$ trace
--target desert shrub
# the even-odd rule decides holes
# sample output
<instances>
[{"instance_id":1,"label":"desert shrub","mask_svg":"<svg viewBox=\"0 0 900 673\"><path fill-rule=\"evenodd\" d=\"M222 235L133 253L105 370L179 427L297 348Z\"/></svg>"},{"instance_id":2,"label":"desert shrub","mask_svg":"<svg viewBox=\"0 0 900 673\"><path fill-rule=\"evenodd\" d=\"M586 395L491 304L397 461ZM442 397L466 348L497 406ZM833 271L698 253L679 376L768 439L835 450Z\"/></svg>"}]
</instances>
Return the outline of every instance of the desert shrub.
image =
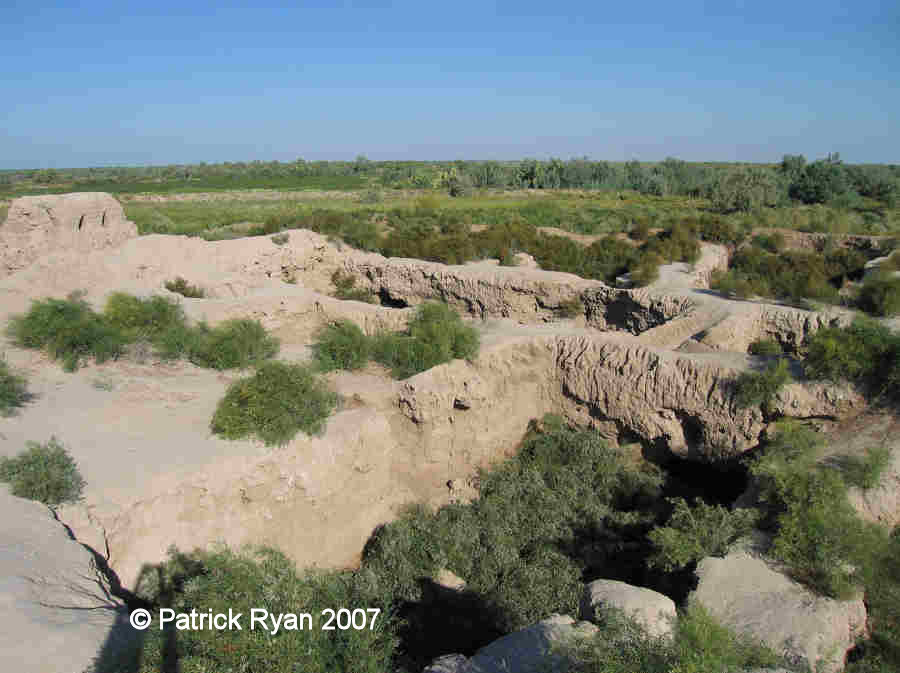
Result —
<instances>
[{"instance_id":1,"label":"desert shrub","mask_svg":"<svg viewBox=\"0 0 900 673\"><path fill-rule=\"evenodd\" d=\"M785 662L770 648L745 635L739 634L720 623L698 603L691 603L679 615L672 640L651 637L637 624L618 613L612 612L596 635L588 639L574 639L554 648L554 652L565 660L569 673L717 673L784 666Z\"/></svg>"},{"instance_id":2,"label":"desert shrub","mask_svg":"<svg viewBox=\"0 0 900 673\"><path fill-rule=\"evenodd\" d=\"M746 509L731 510L718 505L710 505L700 501L690 505L682 498L669 499L674 509L666 525L654 528L648 536L657 551L649 561L650 565L670 571L680 568L709 556L724 556L730 544L750 531L758 517L755 511Z\"/></svg>"},{"instance_id":3,"label":"desert shrub","mask_svg":"<svg viewBox=\"0 0 900 673\"><path fill-rule=\"evenodd\" d=\"M212 328L202 323L196 327L196 335L189 338L189 349L188 356L191 362L199 366L222 370L226 369L250 367L272 357L278 352L279 344L278 339L268 334L259 321L244 319L229 319Z\"/></svg>"},{"instance_id":4,"label":"desert shrub","mask_svg":"<svg viewBox=\"0 0 900 673\"><path fill-rule=\"evenodd\" d=\"M847 499L847 487L839 471L820 464L821 439L817 433L795 422L784 422L778 425L777 434L765 445L763 454L752 462L750 469L757 486L767 522L775 531L772 552L780 560L786 563L792 575L824 595L845 598L854 593L865 580L872 567L873 555L883 543L877 526L868 525L860 520Z\"/></svg>"},{"instance_id":5,"label":"desert shrub","mask_svg":"<svg viewBox=\"0 0 900 673\"><path fill-rule=\"evenodd\" d=\"M236 381L230 385L224 398L219 402L211 423L211 431L228 439L239 439L256 436L268 446L285 444L292 440L300 430L308 434L316 434L324 429L326 419L336 407L337 398L315 374L310 367L279 362L268 362L261 365L253 376Z\"/></svg>"},{"instance_id":6,"label":"desert shrub","mask_svg":"<svg viewBox=\"0 0 900 673\"><path fill-rule=\"evenodd\" d=\"M205 292L203 288L199 286L189 284L187 280L182 277L178 276L174 280L166 281L164 285L167 290L181 295L187 298L201 298L205 297Z\"/></svg>"},{"instance_id":7,"label":"desert shrub","mask_svg":"<svg viewBox=\"0 0 900 673\"><path fill-rule=\"evenodd\" d=\"M0 416L8 416L16 409L22 406L29 398L26 382L25 378L13 372L5 359L0 359Z\"/></svg>"},{"instance_id":8,"label":"desert shrub","mask_svg":"<svg viewBox=\"0 0 900 673\"><path fill-rule=\"evenodd\" d=\"M809 338L804 366L805 374L813 379L848 380L863 386L872 395L894 403L900 402L900 335L893 333L890 329L871 320L858 320L847 327L820 329Z\"/></svg>"},{"instance_id":9,"label":"desert shrub","mask_svg":"<svg viewBox=\"0 0 900 673\"><path fill-rule=\"evenodd\" d=\"M477 354L479 346L479 336L476 329L465 324L454 310L446 304L428 302L419 307L405 334L379 334L373 339L372 353L375 360L391 368L393 377L405 378L456 358L471 358Z\"/></svg>"},{"instance_id":10,"label":"desert shrub","mask_svg":"<svg viewBox=\"0 0 900 673\"><path fill-rule=\"evenodd\" d=\"M866 490L873 488L878 484L884 471L890 462L891 454L890 448L886 446L868 448L864 457L856 456L841 456L838 461L841 468L844 480L848 484Z\"/></svg>"},{"instance_id":11,"label":"desert shrub","mask_svg":"<svg viewBox=\"0 0 900 673\"><path fill-rule=\"evenodd\" d=\"M891 277L888 272L881 271L867 278L860 290L857 302L861 309L876 316L892 316L900 314L900 277Z\"/></svg>"},{"instance_id":12,"label":"desert shrub","mask_svg":"<svg viewBox=\"0 0 900 673\"><path fill-rule=\"evenodd\" d=\"M378 303L374 294L366 290L355 287L356 279L352 274L344 274L340 270L336 270L331 276L331 280L335 287L334 297L338 299L360 301L368 303Z\"/></svg>"},{"instance_id":13,"label":"desert shrub","mask_svg":"<svg viewBox=\"0 0 900 673\"><path fill-rule=\"evenodd\" d=\"M289 233L285 232L284 233L276 234L271 237L272 243L278 246L283 246L289 241L290 237Z\"/></svg>"},{"instance_id":14,"label":"desert shrub","mask_svg":"<svg viewBox=\"0 0 900 673\"><path fill-rule=\"evenodd\" d=\"M829 157L828 159L817 161L806 165L789 187L790 197L808 204L827 203L846 195L851 188L845 168L837 157Z\"/></svg>"},{"instance_id":15,"label":"desert shrub","mask_svg":"<svg viewBox=\"0 0 900 673\"><path fill-rule=\"evenodd\" d=\"M738 225L729 218L718 215L704 215L699 221L697 230L702 239L709 242L736 246L743 242L746 238L747 234L746 229Z\"/></svg>"},{"instance_id":16,"label":"desert shrub","mask_svg":"<svg viewBox=\"0 0 900 673\"><path fill-rule=\"evenodd\" d=\"M52 507L65 503L74 503L80 499L85 483L68 451L54 437L43 444L31 441L26 443L26 450L12 458L0 457L0 481L9 483L12 494L19 497L36 500Z\"/></svg>"},{"instance_id":17,"label":"desert shrub","mask_svg":"<svg viewBox=\"0 0 900 673\"><path fill-rule=\"evenodd\" d=\"M157 295L147 298L142 298L120 292L114 292L108 298L104 311L104 316L109 325L118 331L129 341L147 340L151 343L167 330L184 326L186 319L180 306L172 299Z\"/></svg>"},{"instance_id":18,"label":"desert shrub","mask_svg":"<svg viewBox=\"0 0 900 673\"><path fill-rule=\"evenodd\" d=\"M782 346L776 341L772 339L759 339L754 341L749 345L748 352L753 355L762 356L779 356L783 354Z\"/></svg>"},{"instance_id":19,"label":"desert shrub","mask_svg":"<svg viewBox=\"0 0 900 673\"><path fill-rule=\"evenodd\" d=\"M363 576L347 571L297 571L293 561L272 548L248 548L237 551L221 548L184 554L172 549L167 562L148 572L162 578L158 585L154 607L170 607L178 613L211 609L213 614L232 611L243 615L239 622L242 628L219 631L210 628L177 631L179 669L186 671L257 671L261 673L302 670L311 673L388 673L397 643L397 625L382 596L374 592ZM167 630L161 630L155 618L144 642L138 672L145 673L167 670L167 642L173 635ZM367 614L366 629L321 630L329 615L322 616L322 610L381 608L371 630L371 615ZM270 615L311 613L313 626L286 631L283 623L278 633L272 633L273 626L249 628L251 609L265 609Z\"/></svg>"},{"instance_id":20,"label":"desert shrub","mask_svg":"<svg viewBox=\"0 0 900 673\"><path fill-rule=\"evenodd\" d=\"M784 250L786 243L783 233L778 232L770 234L759 234L753 237L752 241L753 245L771 253L778 253Z\"/></svg>"},{"instance_id":21,"label":"desert shrub","mask_svg":"<svg viewBox=\"0 0 900 673\"><path fill-rule=\"evenodd\" d=\"M356 370L361 369L369 360L371 348L371 341L356 324L348 320L341 320L335 323L325 326L318 332L313 348L314 357L321 371L329 371L337 369Z\"/></svg>"},{"instance_id":22,"label":"desert shrub","mask_svg":"<svg viewBox=\"0 0 900 673\"><path fill-rule=\"evenodd\" d=\"M649 222L643 221L634 223L629 233L630 238L637 241L646 241L650 234L650 226Z\"/></svg>"},{"instance_id":23,"label":"desert shrub","mask_svg":"<svg viewBox=\"0 0 900 673\"><path fill-rule=\"evenodd\" d=\"M584 306L579 296L576 296L569 300L561 302L558 307L556 312L561 318L570 319L575 318L584 314Z\"/></svg>"},{"instance_id":24,"label":"desert shrub","mask_svg":"<svg viewBox=\"0 0 900 673\"><path fill-rule=\"evenodd\" d=\"M522 628L555 612L574 614L581 589L582 562L577 551L583 531L592 531L597 538L609 540L608 558L615 559L620 553L622 524L638 525L643 519L637 509L658 497L660 478L625 465L620 453L607 446L595 431L567 428L558 417L545 417L541 424L533 426L517 455L479 476L479 498L469 504L452 504L432 513L419 508L380 529L365 548L363 568L392 579L392 593L414 600L421 596L417 580L445 566L466 580L467 588L484 598L486 610L496 613L497 625L504 632Z\"/></svg>"},{"instance_id":25,"label":"desert shrub","mask_svg":"<svg viewBox=\"0 0 900 673\"><path fill-rule=\"evenodd\" d=\"M765 412L775 396L782 386L791 380L787 360L781 358L776 362L771 363L761 371L753 371L743 372L735 382L735 403L741 408L760 406Z\"/></svg>"},{"instance_id":26,"label":"desert shrub","mask_svg":"<svg viewBox=\"0 0 900 673\"><path fill-rule=\"evenodd\" d=\"M73 371L77 369L81 360L88 357L94 357L98 363L117 357L123 352L127 339L100 315L94 312L80 296L74 293L65 300L54 299L34 300L27 314L12 317L8 326L8 334L15 345L27 348L45 349L51 358L61 360L66 371Z\"/></svg>"},{"instance_id":27,"label":"desert shrub","mask_svg":"<svg viewBox=\"0 0 900 673\"><path fill-rule=\"evenodd\" d=\"M654 282L659 278L659 267L665 262L660 255L653 253L643 255L638 263L629 270L629 276L632 282L636 286L641 287L649 285Z\"/></svg>"}]
</instances>

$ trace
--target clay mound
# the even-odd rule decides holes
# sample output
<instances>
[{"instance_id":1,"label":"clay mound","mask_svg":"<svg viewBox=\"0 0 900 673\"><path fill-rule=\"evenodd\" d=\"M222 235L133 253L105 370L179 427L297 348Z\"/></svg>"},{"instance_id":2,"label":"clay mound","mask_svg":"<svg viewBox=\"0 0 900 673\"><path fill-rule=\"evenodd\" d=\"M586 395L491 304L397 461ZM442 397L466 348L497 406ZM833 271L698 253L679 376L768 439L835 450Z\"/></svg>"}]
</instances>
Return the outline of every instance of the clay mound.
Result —
<instances>
[{"instance_id":1,"label":"clay mound","mask_svg":"<svg viewBox=\"0 0 900 673\"><path fill-rule=\"evenodd\" d=\"M0 228L0 276L6 276L26 267L38 258L51 252L65 250L83 252L117 246L138 234L136 225L127 219L119 202L106 193L74 193L61 195L29 196L15 199L10 206L7 220Z\"/></svg>"}]
</instances>

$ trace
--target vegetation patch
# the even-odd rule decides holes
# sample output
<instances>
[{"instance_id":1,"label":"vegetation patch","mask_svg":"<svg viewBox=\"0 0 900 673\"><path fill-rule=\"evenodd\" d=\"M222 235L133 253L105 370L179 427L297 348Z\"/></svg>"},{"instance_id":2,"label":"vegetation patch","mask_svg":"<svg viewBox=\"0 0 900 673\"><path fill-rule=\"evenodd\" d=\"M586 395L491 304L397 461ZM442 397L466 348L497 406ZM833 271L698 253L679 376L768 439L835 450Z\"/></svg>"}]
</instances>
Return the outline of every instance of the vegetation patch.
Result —
<instances>
[{"instance_id":1,"label":"vegetation patch","mask_svg":"<svg viewBox=\"0 0 900 673\"><path fill-rule=\"evenodd\" d=\"M76 293L65 300L51 299L35 300L27 313L11 318L7 331L14 344L27 348L46 349L52 358L62 360L65 371L74 371L85 358L92 357L99 363L122 355L129 344L149 344L159 358L170 359L185 357L199 366L219 369L242 368L256 364L275 355L278 350L278 340L267 333L258 321L243 319L230 319L212 328L203 323L190 327L180 306L170 298L159 296L144 298L117 292L110 295L103 313L97 313Z\"/></svg>"},{"instance_id":2,"label":"vegetation patch","mask_svg":"<svg viewBox=\"0 0 900 673\"><path fill-rule=\"evenodd\" d=\"M275 361L262 364L253 376L236 381L230 385L224 398L219 402L210 426L212 431L228 439L242 439L256 436L268 446L287 444L301 431L311 435L321 433L324 429L326 420L336 407L337 397L308 366Z\"/></svg>"},{"instance_id":3,"label":"vegetation patch","mask_svg":"<svg viewBox=\"0 0 900 673\"><path fill-rule=\"evenodd\" d=\"M24 377L12 371L8 363L5 359L0 358L0 416L9 416L17 409L23 406L30 398L27 388L27 384Z\"/></svg>"},{"instance_id":4,"label":"vegetation patch","mask_svg":"<svg viewBox=\"0 0 900 673\"><path fill-rule=\"evenodd\" d=\"M782 358L769 364L761 371L753 371L743 372L735 382L735 403L741 408L760 406L766 414L772 401L782 386L792 380L786 359Z\"/></svg>"},{"instance_id":5,"label":"vegetation patch","mask_svg":"<svg viewBox=\"0 0 900 673\"><path fill-rule=\"evenodd\" d=\"M166 281L164 285L167 290L181 295L187 298L201 298L205 297L205 290L199 286L189 284L187 280L182 277L178 276L174 280Z\"/></svg>"},{"instance_id":6,"label":"vegetation patch","mask_svg":"<svg viewBox=\"0 0 900 673\"><path fill-rule=\"evenodd\" d=\"M331 276L331 280L335 287L334 297L343 300L349 300L360 301L372 304L377 303L377 299L374 294L366 290L355 287L356 281L355 277L351 273L344 274L340 270L336 270Z\"/></svg>"},{"instance_id":7,"label":"vegetation patch","mask_svg":"<svg viewBox=\"0 0 900 673\"><path fill-rule=\"evenodd\" d=\"M85 483L68 451L54 437L43 444L30 441L26 443L26 450L12 458L0 457L0 481L9 483L11 492L15 496L39 501L51 507L80 500Z\"/></svg>"},{"instance_id":8,"label":"vegetation patch","mask_svg":"<svg viewBox=\"0 0 900 673\"><path fill-rule=\"evenodd\" d=\"M780 356L784 353L781 346L775 339L760 339L754 341L749 345L748 352L753 355L762 356Z\"/></svg>"},{"instance_id":9,"label":"vegetation patch","mask_svg":"<svg viewBox=\"0 0 900 673\"><path fill-rule=\"evenodd\" d=\"M860 289L857 301L857 305L863 310L875 316L890 317L900 314L900 277L894 277L888 270L883 270L866 279Z\"/></svg>"},{"instance_id":10,"label":"vegetation patch","mask_svg":"<svg viewBox=\"0 0 900 673\"><path fill-rule=\"evenodd\" d=\"M330 371L338 369L351 370L359 370L369 361L372 347L372 340L364 334L356 324L348 320L341 320L333 324L323 327L318 333L313 348L314 358L319 368L323 371Z\"/></svg>"}]
</instances>

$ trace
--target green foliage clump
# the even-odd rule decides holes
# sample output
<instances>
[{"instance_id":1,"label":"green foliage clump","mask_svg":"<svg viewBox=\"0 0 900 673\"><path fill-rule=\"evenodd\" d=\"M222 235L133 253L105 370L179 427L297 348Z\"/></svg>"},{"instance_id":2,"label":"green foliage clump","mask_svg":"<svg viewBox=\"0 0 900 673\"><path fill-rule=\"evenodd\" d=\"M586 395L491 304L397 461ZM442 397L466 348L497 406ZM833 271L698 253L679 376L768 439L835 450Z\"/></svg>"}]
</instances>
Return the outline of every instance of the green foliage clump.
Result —
<instances>
[{"instance_id":1,"label":"green foliage clump","mask_svg":"<svg viewBox=\"0 0 900 673\"><path fill-rule=\"evenodd\" d=\"M571 299L560 303L556 312L561 318L570 319L575 318L584 314L584 306L579 296L576 296Z\"/></svg>"},{"instance_id":2,"label":"green foliage clump","mask_svg":"<svg viewBox=\"0 0 900 673\"><path fill-rule=\"evenodd\" d=\"M857 302L860 308L868 313L878 316L884 316L888 317L900 314L900 277L892 277L889 272L883 271L867 278L860 290Z\"/></svg>"},{"instance_id":3,"label":"green foliage clump","mask_svg":"<svg viewBox=\"0 0 900 673\"><path fill-rule=\"evenodd\" d=\"M5 359L0 359L0 416L8 416L16 409L22 406L29 398L26 382L25 378L13 372L9 366Z\"/></svg>"},{"instance_id":4,"label":"green foliage clump","mask_svg":"<svg viewBox=\"0 0 900 673\"><path fill-rule=\"evenodd\" d=\"M347 571L297 571L294 562L278 551L268 548L246 548L239 551L220 548L184 554L171 548L169 560L160 566L146 568L142 581L155 586L151 597L155 615L161 607L174 609L176 613L189 613L193 608L202 613L241 613L240 629L217 630L210 628L174 631L172 623L162 630L157 620L147 630L140 661L135 670L141 673L153 673L168 669L173 653L170 644L176 642L181 671L256 671L262 673L300 670L310 673L386 673L390 670L398 639L396 617L386 610L386 601L360 575ZM377 617L367 612L365 628L321 630L329 615L322 616L323 609L381 609ZM251 609L265 609L270 615L310 613L313 623L298 624L298 630L286 630L284 622L276 634L270 621L265 630L257 623L254 629L249 628Z\"/></svg>"},{"instance_id":5,"label":"green foliage clump","mask_svg":"<svg viewBox=\"0 0 900 673\"><path fill-rule=\"evenodd\" d=\"M199 286L189 284L187 280L182 277L178 276L174 280L166 281L164 285L167 290L181 295L187 298L201 298L205 297L205 290Z\"/></svg>"},{"instance_id":6,"label":"green foliage clump","mask_svg":"<svg viewBox=\"0 0 900 673\"><path fill-rule=\"evenodd\" d=\"M750 371L742 373L735 382L735 403L741 408L761 406L765 412L780 388L791 380L787 359L780 359L776 362L771 363L761 371Z\"/></svg>"},{"instance_id":7,"label":"green foliage clump","mask_svg":"<svg viewBox=\"0 0 900 673\"><path fill-rule=\"evenodd\" d=\"M0 480L10 484L12 494L19 497L36 500L53 507L66 503L74 503L80 499L85 483L68 451L54 437L43 444L31 441L26 443L26 450L12 458L0 457Z\"/></svg>"},{"instance_id":8,"label":"green foliage clump","mask_svg":"<svg viewBox=\"0 0 900 673\"><path fill-rule=\"evenodd\" d=\"M278 246L282 246L286 244L289 240L290 234L286 232L282 233L276 234L271 237L272 243Z\"/></svg>"},{"instance_id":9,"label":"green foliage clump","mask_svg":"<svg viewBox=\"0 0 900 673\"><path fill-rule=\"evenodd\" d=\"M744 635L738 634L719 622L699 604L691 603L679 615L672 640L650 637L638 624L622 615L613 613L594 637L587 639L574 639L555 648L555 653L565 659L569 673L711 673L774 668L786 664L771 648Z\"/></svg>"},{"instance_id":10,"label":"green foliage clump","mask_svg":"<svg viewBox=\"0 0 900 673\"><path fill-rule=\"evenodd\" d=\"M776 232L772 234L759 234L753 237L752 241L753 245L771 253L779 253L783 251L786 245L786 241L782 232Z\"/></svg>"},{"instance_id":11,"label":"green foliage clump","mask_svg":"<svg viewBox=\"0 0 900 673\"><path fill-rule=\"evenodd\" d=\"M891 403L900 402L900 335L893 333L890 329L871 320L858 320L845 328L830 328L819 330L810 337L804 364L805 374L811 378L837 381L848 380L867 388L874 396L881 396Z\"/></svg>"},{"instance_id":12,"label":"green foliage clump","mask_svg":"<svg viewBox=\"0 0 900 673\"><path fill-rule=\"evenodd\" d=\"M69 372L77 369L81 360L88 357L94 357L98 363L121 355L127 341L124 335L93 310L77 293L73 293L66 300L54 299L35 300L26 314L12 317L8 326L8 334L15 345L27 348L46 349L51 358L62 360L64 369Z\"/></svg>"},{"instance_id":13,"label":"green foliage clump","mask_svg":"<svg viewBox=\"0 0 900 673\"><path fill-rule=\"evenodd\" d=\"M783 354L782 346L774 339L759 339L754 341L749 345L748 352L753 355L762 356L779 356Z\"/></svg>"},{"instance_id":14,"label":"green foliage clump","mask_svg":"<svg viewBox=\"0 0 900 673\"><path fill-rule=\"evenodd\" d=\"M350 273L344 274L340 270L336 270L331 276L331 280L335 287L334 297L344 300L349 300L360 301L373 304L378 302L374 294L366 290L355 287L356 278Z\"/></svg>"},{"instance_id":15,"label":"green foliage clump","mask_svg":"<svg viewBox=\"0 0 900 673\"><path fill-rule=\"evenodd\" d=\"M878 484L884 471L890 462L891 454L890 447L886 446L868 448L864 457L847 455L839 457L838 462L841 468L844 480L848 485L855 486L864 490L872 489Z\"/></svg>"},{"instance_id":16,"label":"green foliage clump","mask_svg":"<svg viewBox=\"0 0 900 673\"><path fill-rule=\"evenodd\" d=\"M180 306L170 298L157 295L147 298L142 298L120 292L114 292L108 298L103 315L108 325L120 333L129 342L141 341L154 342L166 331L186 326L186 319Z\"/></svg>"},{"instance_id":17,"label":"green foliage clump","mask_svg":"<svg viewBox=\"0 0 900 673\"><path fill-rule=\"evenodd\" d=\"M769 169L754 167L739 167L726 172L717 173L707 190L707 195L715 212L726 213L737 211L748 212L776 204L779 196L779 187L775 176Z\"/></svg>"},{"instance_id":18,"label":"green foliage clump","mask_svg":"<svg viewBox=\"0 0 900 673\"><path fill-rule=\"evenodd\" d=\"M648 526L648 516L638 511L659 496L660 478L624 464L621 453L607 446L596 432L569 428L557 417L546 417L539 426L533 426L516 456L479 477L479 498L468 504L447 505L433 514L420 507L379 530L366 547L362 568L391 579L393 594L415 600L421 594L417 579L431 576L440 568L448 568L466 580L468 589L482 596L503 632L519 629L555 612L575 614L582 585L583 531L593 531L596 538L610 539L605 558L614 562L620 555L624 526Z\"/></svg>"},{"instance_id":19,"label":"green foliage clump","mask_svg":"<svg viewBox=\"0 0 900 673\"><path fill-rule=\"evenodd\" d=\"M647 535L658 551L650 560L650 565L670 571L681 568L709 556L724 556L730 544L750 532L757 518L757 512L747 509L730 510L718 505L710 505L700 501L690 505L682 498L668 499L674 509L666 525L655 528Z\"/></svg>"},{"instance_id":20,"label":"green foliage clump","mask_svg":"<svg viewBox=\"0 0 900 673\"><path fill-rule=\"evenodd\" d=\"M390 368L394 377L403 379L454 359L472 358L478 353L480 341L477 329L465 324L456 312L445 303L429 302L421 305L410 322L406 333L381 334L374 337L372 348L372 358Z\"/></svg>"},{"instance_id":21,"label":"green foliage clump","mask_svg":"<svg viewBox=\"0 0 900 673\"><path fill-rule=\"evenodd\" d=\"M227 320L212 328L202 323L195 328L195 334L189 340L188 356L191 362L200 366L221 370L237 368L244 368L258 364L274 356L279 350L279 340L268 334L258 320L236 319Z\"/></svg>"},{"instance_id":22,"label":"green foliage clump","mask_svg":"<svg viewBox=\"0 0 900 673\"><path fill-rule=\"evenodd\" d=\"M855 593L865 581L872 568L873 554L883 543L878 527L861 522L847 499L847 487L839 471L819 463L821 440L817 433L794 422L780 423L776 436L766 445L764 454L752 463L751 472L756 482L760 500L765 506L768 522L776 532L773 545L773 554L788 565L792 574L821 593L843 599Z\"/></svg>"},{"instance_id":23,"label":"green foliage clump","mask_svg":"<svg viewBox=\"0 0 900 673\"><path fill-rule=\"evenodd\" d=\"M336 369L355 370L361 369L369 361L371 348L371 341L356 324L348 320L341 320L333 324L327 325L318 332L313 348L314 356L318 366L323 371L331 371Z\"/></svg>"},{"instance_id":24,"label":"green foliage clump","mask_svg":"<svg viewBox=\"0 0 900 673\"><path fill-rule=\"evenodd\" d=\"M240 439L256 436L268 446L288 444L300 430L308 434L316 434L324 430L325 422L337 404L337 398L308 366L287 364L282 362L267 362L259 367L253 376L236 381L229 386L225 396L219 403L211 422L211 431L228 439Z\"/></svg>"}]
</instances>

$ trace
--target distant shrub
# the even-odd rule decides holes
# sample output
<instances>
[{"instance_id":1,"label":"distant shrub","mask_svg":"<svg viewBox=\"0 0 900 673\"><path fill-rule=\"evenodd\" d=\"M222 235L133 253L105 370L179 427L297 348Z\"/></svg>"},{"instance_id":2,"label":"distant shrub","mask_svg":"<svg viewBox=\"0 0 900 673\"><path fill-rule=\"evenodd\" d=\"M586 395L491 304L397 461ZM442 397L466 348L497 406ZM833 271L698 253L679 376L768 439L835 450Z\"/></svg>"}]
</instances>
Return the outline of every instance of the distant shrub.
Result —
<instances>
[{"instance_id":1,"label":"distant shrub","mask_svg":"<svg viewBox=\"0 0 900 673\"><path fill-rule=\"evenodd\" d=\"M838 461L841 468L844 480L848 484L866 490L871 489L878 485L882 475L890 462L891 454L890 446L880 446L867 449L865 457L853 456L841 456Z\"/></svg>"},{"instance_id":2,"label":"distant shrub","mask_svg":"<svg viewBox=\"0 0 900 673\"><path fill-rule=\"evenodd\" d=\"M860 290L857 302L861 309L876 316L894 316L900 314L900 277L891 277L887 271L882 271L867 278Z\"/></svg>"},{"instance_id":3,"label":"distant shrub","mask_svg":"<svg viewBox=\"0 0 900 673\"><path fill-rule=\"evenodd\" d=\"M337 369L354 370L360 369L368 362L371 352L371 341L356 324L348 320L341 320L335 323L325 326L318 332L313 348L314 358L322 371L329 371Z\"/></svg>"},{"instance_id":4,"label":"distant shrub","mask_svg":"<svg viewBox=\"0 0 900 673\"><path fill-rule=\"evenodd\" d=\"M335 287L334 297L339 299L346 300L360 301L372 304L377 303L377 299L373 293L367 290L355 287L356 279L351 273L346 274L337 269L331 276L331 280Z\"/></svg>"},{"instance_id":5,"label":"distant shrub","mask_svg":"<svg viewBox=\"0 0 900 673\"><path fill-rule=\"evenodd\" d=\"M584 314L584 306L579 296L576 296L569 300L560 303L556 312L561 318L568 319L572 319Z\"/></svg>"},{"instance_id":6,"label":"distant shrub","mask_svg":"<svg viewBox=\"0 0 900 673\"><path fill-rule=\"evenodd\" d=\"M709 556L724 556L730 544L750 532L757 518L757 512L747 509L730 510L719 505L709 505L699 500L692 507L683 498L673 498L668 501L674 505L674 510L665 526L655 528L647 535L657 550L655 555L650 559L649 564L670 571L681 568Z\"/></svg>"},{"instance_id":7,"label":"distant shrub","mask_svg":"<svg viewBox=\"0 0 900 673\"><path fill-rule=\"evenodd\" d=\"M24 405L29 398L26 382L25 378L13 372L5 359L0 358L0 416L8 416L16 409Z\"/></svg>"},{"instance_id":8,"label":"distant shrub","mask_svg":"<svg viewBox=\"0 0 900 673\"><path fill-rule=\"evenodd\" d=\"M738 245L744 241L747 235L746 230L737 225L729 219L719 215L703 216L699 221L698 232L703 240L714 243L730 245Z\"/></svg>"},{"instance_id":9,"label":"distant shrub","mask_svg":"<svg viewBox=\"0 0 900 673\"><path fill-rule=\"evenodd\" d=\"M100 315L94 312L78 294L73 293L67 300L51 299L35 300L26 314L12 317L8 326L8 334L15 345L27 348L45 349L51 358L61 360L66 371L73 371L77 369L81 360L88 357L94 357L98 363L121 355L127 340L121 332L112 326Z\"/></svg>"},{"instance_id":10,"label":"distant shrub","mask_svg":"<svg viewBox=\"0 0 900 673\"><path fill-rule=\"evenodd\" d=\"M753 245L771 253L778 253L783 251L786 245L786 240L781 232L776 232L772 234L759 234L753 237L752 241Z\"/></svg>"},{"instance_id":11,"label":"distant shrub","mask_svg":"<svg viewBox=\"0 0 900 673\"><path fill-rule=\"evenodd\" d=\"M664 262L663 258L654 252L643 256L638 263L629 270L629 275L633 284L638 287L643 287L651 284L659 279L659 268Z\"/></svg>"},{"instance_id":12,"label":"distant shrub","mask_svg":"<svg viewBox=\"0 0 900 673\"><path fill-rule=\"evenodd\" d=\"M759 339L754 341L749 345L748 352L753 355L762 356L779 356L783 354L782 346L776 341L772 339Z\"/></svg>"},{"instance_id":13,"label":"distant shrub","mask_svg":"<svg viewBox=\"0 0 900 673\"><path fill-rule=\"evenodd\" d=\"M282 246L289 242L290 237L289 233L285 232L286 233L282 233L274 235L271 238L272 243L278 246Z\"/></svg>"},{"instance_id":14,"label":"distant shrub","mask_svg":"<svg viewBox=\"0 0 900 673\"><path fill-rule=\"evenodd\" d=\"M650 234L650 226L648 222L644 221L635 222L629 232L629 237L637 241L646 241Z\"/></svg>"},{"instance_id":15,"label":"distant shrub","mask_svg":"<svg viewBox=\"0 0 900 673\"><path fill-rule=\"evenodd\" d=\"M74 503L80 499L85 483L79 472L75 463L64 447L54 437L44 444L30 441L26 443L26 450L12 458L0 457L0 480L10 484L12 494L18 497L36 500L53 507L66 503Z\"/></svg>"},{"instance_id":16,"label":"distant shrub","mask_svg":"<svg viewBox=\"0 0 900 673\"><path fill-rule=\"evenodd\" d=\"M326 419L335 408L338 399L315 374L310 367L279 362L269 362L260 366L254 375L232 383L225 396L219 403L211 423L211 431L228 439L240 439L256 436L268 446L287 444L301 431L314 435L324 429Z\"/></svg>"},{"instance_id":17,"label":"distant shrub","mask_svg":"<svg viewBox=\"0 0 900 673\"><path fill-rule=\"evenodd\" d=\"M869 393L895 403L900 402L900 337L888 328L870 320L858 320L844 328L830 328L818 330L809 339L804 366L805 373L811 378L837 381L848 380L866 387Z\"/></svg>"},{"instance_id":18,"label":"distant shrub","mask_svg":"<svg viewBox=\"0 0 900 673\"><path fill-rule=\"evenodd\" d=\"M172 280L164 282L165 288L170 291L181 295L187 298L201 298L205 297L205 291L202 287L189 284L187 280L179 276Z\"/></svg>"},{"instance_id":19,"label":"distant shrub","mask_svg":"<svg viewBox=\"0 0 900 673\"><path fill-rule=\"evenodd\" d=\"M768 169L755 167L742 167L716 173L707 190L707 195L714 211L725 213L737 211L748 212L777 203L779 190L777 181L773 173Z\"/></svg>"},{"instance_id":20,"label":"distant shrub","mask_svg":"<svg viewBox=\"0 0 900 673\"><path fill-rule=\"evenodd\" d=\"M188 357L194 364L219 370L250 367L272 357L278 352L279 344L278 339L268 334L259 321L247 319L229 319L212 328L202 323L196 327L196 336L189 340L189 348Z\"/></svg>"},{"instance_id":21,"label":"distant shrub","mask_svg":"<svg viewBox=\"0 0 900 673\"><path fill-rule=\"evenodd\" d=\"M776 362L769 364L764 370L756 372L751 371L742 373L735 382L735 403L741 408L761 406L765 412L780 388L791 380L787 360L781 359Z\"/></svg>"}]
</instances>

